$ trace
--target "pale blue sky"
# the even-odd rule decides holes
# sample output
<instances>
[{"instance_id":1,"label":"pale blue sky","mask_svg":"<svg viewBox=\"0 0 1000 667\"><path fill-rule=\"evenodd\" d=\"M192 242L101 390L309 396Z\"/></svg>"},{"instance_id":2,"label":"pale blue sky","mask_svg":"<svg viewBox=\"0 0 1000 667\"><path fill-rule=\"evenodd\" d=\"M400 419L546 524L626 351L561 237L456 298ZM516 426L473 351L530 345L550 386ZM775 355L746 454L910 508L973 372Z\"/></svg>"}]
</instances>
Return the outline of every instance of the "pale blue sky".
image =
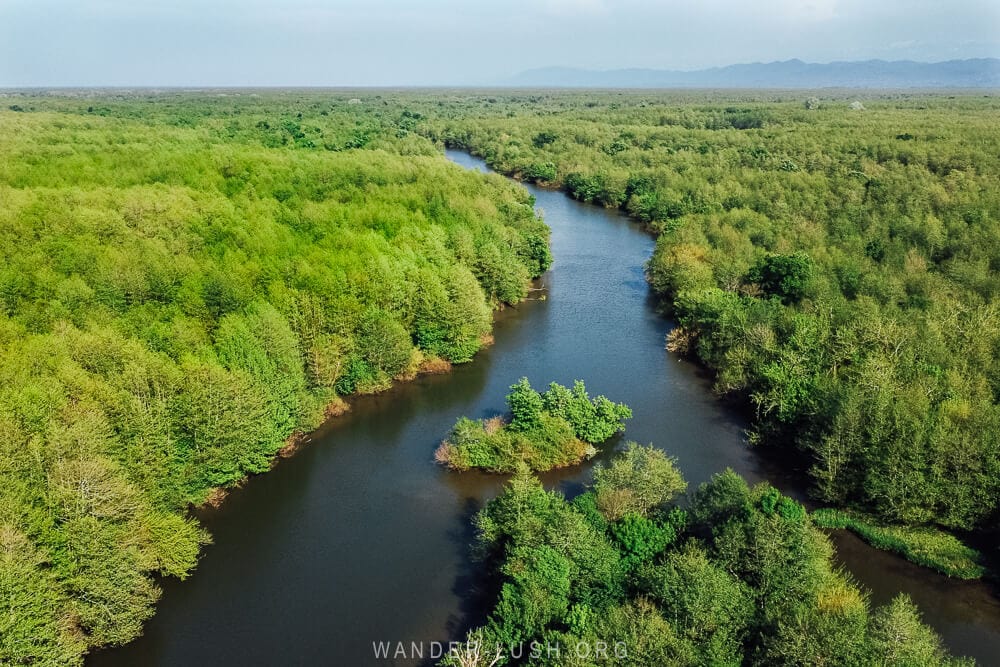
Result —
<instances>
[{"instance_id":1,"label":"pale blue sky","mask_svg":"<svg viewBox=\"0 0 1000 667\"><path fill-rule=\"evenodd\" d=\"M930 61L1000 55L1000 0L781 0L752 2L729 0L529 0L486 1L432 0L283 0L0 0L0 86L169 85L406 85L496 84L524 69L555 65L602 69L629 67L692 69L736 63L797 58L817 62L874 58Z\"/></svg>"}]
</instances>

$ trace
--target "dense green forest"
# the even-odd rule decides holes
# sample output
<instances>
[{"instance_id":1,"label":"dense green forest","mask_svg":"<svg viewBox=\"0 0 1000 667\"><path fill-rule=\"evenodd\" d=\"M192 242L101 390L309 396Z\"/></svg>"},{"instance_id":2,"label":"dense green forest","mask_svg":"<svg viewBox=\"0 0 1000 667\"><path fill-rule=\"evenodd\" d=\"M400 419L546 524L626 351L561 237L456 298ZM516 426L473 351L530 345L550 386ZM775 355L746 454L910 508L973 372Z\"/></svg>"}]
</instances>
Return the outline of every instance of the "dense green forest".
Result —
<instances>
[{"instance_id":1,"label":"dense green forest","mask_svg":"<svg viewBox=\"0 0 1000 667\"><path fill-rule=\"evenodd\" d=\"M960 530L996 528L1000 519L1000 139L1000 101L994 96L873 94L854 105L856 92L808 100L770 93L618 93L470 96L450 109L428 110L420 131L445 144L470 150L504 173L565 190L576 199L624 210L659 236L647 275L679 324L668 340L670 349L692 354L716 371L718 392L745 398L755 409L754 442L802 454L819 500L873 513L882 521L911 525L934 524Z\"/></svg>"},{"instance_id":2,"label":"dense green forest","mask_svg":"<svg viewBox=\"0 0 1000 667\"><path fill-rule=\"evenodd\" d=\"M832 547L801 505L764 483L751 488L736 474L727 470L700 487L682 509L671 502L686 485L673 463L660 449L632 445L608 466L596 466L592 488L570 501L557 492L547 490L525 470L477 515L477 553L496 577L497 599L486 624L469 632L466 645L456 649L440 664L469 667L504 664L579 666L623 664L659 667L674 665L945 665L967 664L947 656L934 632L922 623L914 605L904 595L874 609L860 590L832 565Z\"/></svg>"},{"instance_id":3,"label":"dense green forest","mask_svg":"<svg viewBox=\"0 0 1000 667\"><path fill-rule=\"evenodd\" d=\"M187 576L208 536L185 512L215 490L266 470L290 434L314 428L338 396L376 391L430 363L469 361L491 330L491 309L517 302L549 263L548 230L536 217L526 192L501 178L476 176L444 161L427 140L360 128L348 99L328 98L307 127L294 104L280 96L243 103L188 97L77 101L70 98L33 98L0 110L0 486L0 664L75 664L88 648L135 638L158 596L154 575Z\"/></svg>"},{"instance_id":4,"label":"dense green forest","mask_svg":"<svg viewBox=\"0 0 1000 667\"><path fill-rule=\"evenodd\" d=\"M578 380L571 389L553 382L545 392L534 391L526 377L522 379L512 386L506 400L510 413L509 420L500 415L484 420L459 419L447 440L443 441L435 454L437 461L457 470L482 469L494 472L514 472L524 465L536 472L577 464L597 454L596 446L624 430L624 421L632 416L629 406L612 402L604 396L590 397L583 382Z\"/></svg>"},{"instance_id":5,"label":"dense green forest","mask_svg":"<svg viewBox=\"0 0 1000 667\"><path fill-rule=\"evenodd\" d=\"M667 343L715 369L718 392L744 398L755 408L754 441L807 464L818 499L857 512L825 517L892 544L896 533L867 529L859 511L883 522L964 530L995 529L1000 523L1000 141L996 97L901 94L854 98L829 94L815 102L772 93L309 92L91 93L7 96L0 107L0 596L0 663L75 664L87 649L136 637L158 596L157 575L187 576L208 536L186 512L218 489L265 470L291 435L313 429L341 396L377 391L422 369L468 361L488 338L492 309L515 303L550 262L547 233L525 192L502 179L467 173L440 157L441 145L467 148L507 174L565 190L577 199L623 210L658 234L647 276L679 324ZM699 491L687 511L668 509L684 480L645 448L631 448L624 461L656 463L642 486L621 462L596 471L593 491L569 503L523 476L480 518L481 544L510 588L485 630L503 638L600 637L625 633L653 653L683 662L789 662L834 656L861 663L930 664L946 661L936 640L904 599L876 611L830 564L830 547L797 505L766 486L752 489L727 472ZM572 554L549 525L578 541Z\"/></svg>"}]
</instances>

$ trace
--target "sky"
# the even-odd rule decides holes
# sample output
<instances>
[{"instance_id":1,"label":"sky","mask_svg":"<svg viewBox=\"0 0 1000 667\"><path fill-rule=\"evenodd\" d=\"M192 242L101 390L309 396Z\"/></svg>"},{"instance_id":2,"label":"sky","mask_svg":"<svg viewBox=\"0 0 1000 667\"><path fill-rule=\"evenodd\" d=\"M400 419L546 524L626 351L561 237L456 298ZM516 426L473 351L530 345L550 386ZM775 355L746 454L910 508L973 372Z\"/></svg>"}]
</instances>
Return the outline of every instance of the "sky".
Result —
<instances>
[{"instance_id":1,"label":"sky","mask_svg":"<svg viewBox=\"0 0 1000 667\"><path fill-rule=\"evenodd\" d=\"M393 86L502 84L520 71L537 67L568 66L592 69L642 68L690 70L730 64L798 58L810 62L870 59L936 61L963 58L1000 56L1000 0L514 0L170 0L0 0L0 86Z\"/></svg>"}]
</instances>

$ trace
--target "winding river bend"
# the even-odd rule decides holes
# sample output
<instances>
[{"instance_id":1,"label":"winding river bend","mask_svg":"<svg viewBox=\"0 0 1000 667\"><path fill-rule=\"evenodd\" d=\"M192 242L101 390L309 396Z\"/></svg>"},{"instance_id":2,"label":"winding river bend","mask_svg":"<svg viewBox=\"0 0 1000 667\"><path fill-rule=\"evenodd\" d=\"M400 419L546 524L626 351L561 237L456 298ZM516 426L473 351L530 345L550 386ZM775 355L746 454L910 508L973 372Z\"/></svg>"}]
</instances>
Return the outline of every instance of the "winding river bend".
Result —
<instances>
[{"instance_id":1,"label":"winding river bend","mask_svg":"<svg viewBox=\"0 0 1000 667\"><path fill-rule=\"evenodd\" d=\"M91 667L130 665L320 665L417 664L419 660L377 661L372 642L421 642L444 641L459 637L465 627L482 619L476 573L468 561L471 515L499 490L503 480L492 476L450 473L433 464L432 452L459 416L484 417L503 411L507 387L524 375L537 387L584 378L589 390L629 404L634 412L626 437L659 445L675 456L692 487L728 465L752 482L768 479L787 492L800 495L795 482L745 446L746 417L713 398L709 381L698 367L666 353L662 343L671 323L657 315L643 276L643 263L652 251L653 239L620 214L576 202L561 193L528 186L552 231L554 266L543 278L534 299L499 314L495 324L495 344L446 376L425 376L380 395L355 399L349 414L332 420L295 456L232 494L221 508L200 516L215 538L188 582L164 581L164 595L142 638L124 647L96 653L87 660ZM984 665L1000 664L1000 604L985 585L954 582L889 555L874 551L847 534L835 536L841 560L879 603L903 590L911 595L954 652L974 656ZM546 476L546 483L574 494L590 477L590 464ZM450 150L447 158L467 168L487 171L481 160ZM605 456L620 440L605 445Z\"/></svg>"}]
</instances>

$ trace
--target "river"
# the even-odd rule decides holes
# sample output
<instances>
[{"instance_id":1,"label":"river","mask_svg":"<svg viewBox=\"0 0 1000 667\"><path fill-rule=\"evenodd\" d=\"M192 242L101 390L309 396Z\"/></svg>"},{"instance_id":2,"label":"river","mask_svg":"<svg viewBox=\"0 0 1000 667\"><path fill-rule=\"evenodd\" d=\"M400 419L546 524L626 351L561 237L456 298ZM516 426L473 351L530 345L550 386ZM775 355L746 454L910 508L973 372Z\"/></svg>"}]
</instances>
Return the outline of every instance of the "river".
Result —
<instances>
[{"instance_id":1,"label":"river","mask_svg":"<svg viewBox=\"0 0 1000 667\"><path fill-rule=\"evenodd\" d=\"M752 482L768 479L787 492L802 497L795 476L746 447L746 416L716 399L704 370L665 351L664 338L672 323L658 315L642 272L654 239L619 213L577 202L559 192L528 186L552 231L553 265L530 300L497 314L494 344L448 375L422 377L379 395L353 399L350 413L331 420L295 455L230 495L221 508L199 512L214 539L188 581L165 580L163 597L143 636L127 646L97 652L86 661L90 667L129 665L319 665L418 664L419 660L376 661L372 642L422 642L428 656L431 642L455 639L483 613L476 572L468 557L471 515L501 488L502 478L474 473L454 474L434 464L432 452L459 416L483 417L503 412L507 387L526 375L536 388L584 379L590 392L629 404L635 415L627 424L627 439L659 445L675 457L692 487L728 466ZM843 563L880 603L902 590L910 593L954 653L975 656L983 665L996 664L1000 655L1000 604L985 585L953 581L869 548L847 534L835 537ZM574 494L589 480L590 464L544 476L546 483ZM446 156L463 167L487 171L481 160L450 150ZM621 438L606 444L599 460L625 441Z\"/></svg>"}]
</instances>

